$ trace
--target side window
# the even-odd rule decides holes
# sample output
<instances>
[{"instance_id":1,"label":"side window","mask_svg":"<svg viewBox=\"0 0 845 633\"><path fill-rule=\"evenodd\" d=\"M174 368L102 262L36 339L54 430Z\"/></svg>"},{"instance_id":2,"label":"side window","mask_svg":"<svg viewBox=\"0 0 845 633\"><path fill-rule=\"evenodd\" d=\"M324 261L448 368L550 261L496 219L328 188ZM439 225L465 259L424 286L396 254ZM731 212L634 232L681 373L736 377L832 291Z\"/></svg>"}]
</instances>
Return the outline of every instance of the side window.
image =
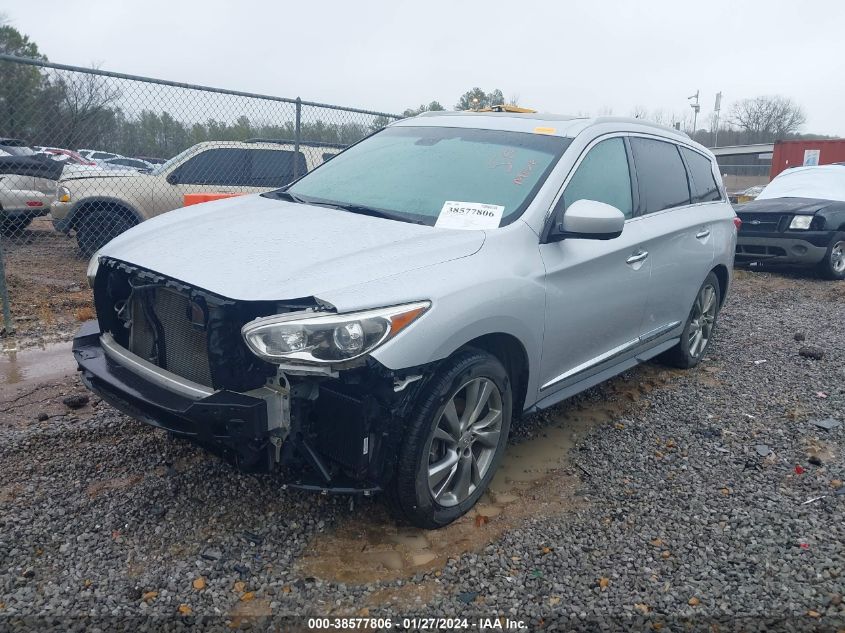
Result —
<instances>
[{"instance_id":1,"label":"side window","mask_svg":"<svg viewBox=\"0 0 845 633\"><path fill-rule=\"evenodd\" d=\"M280 187L289 183L294 179L294 152L282 150L250 150L249 155L251 162L251 186L262 187ZM298 175L302 176L308 171L304 154L300 151L296 156L298 164Z\"/></svg>"},{"instance_id":2,"label":"side window","mask_svg":"<svg viewBox=\"0 0 845 633\"><path fill-rule=\"evenodd\" d=\"M588 152L565 189L563 197L564 208L568 208L575 201L585 199L602 202L613 206L621 210L627 219L633 216L631 180L624 140L618 137L601 141Z\"/></svg>"},{"instance_id":3,"label":"side window","mask_svg":"<svg viewBox=\"0 0 845 633\"><path fill-rule=\"evenodd\" d=\"M691 178L692 200L695 203L721 200L721 195L720 190L713 175L712 163L708 158L690 149L682 147L681 150L690 172Z\"/></svg>"},{"instance_id":4,"label":"side window","mask_svg":"<svg viewBox=\"0 0 845 633\"><path fill-rule=\"evenodd\" d=\"M643 138L633 137L631 141L638 181L642 213L647 214L690 204L690 193L686 170L680 156L678 147L674 143Z\"/></svg>"},{"instance_id":5,"label":"side window","mask_svg":"<svg viewBox=\"0 0 845 633\"><path fill-rule=\"evenodd\" d=\"M224 186L248 185L248 173L246 167L245 154L244 150L232 148L219 148L205 151L195 156L178 168L178 183L183 184L190 184Z\"/></svg>"}]
</instances>

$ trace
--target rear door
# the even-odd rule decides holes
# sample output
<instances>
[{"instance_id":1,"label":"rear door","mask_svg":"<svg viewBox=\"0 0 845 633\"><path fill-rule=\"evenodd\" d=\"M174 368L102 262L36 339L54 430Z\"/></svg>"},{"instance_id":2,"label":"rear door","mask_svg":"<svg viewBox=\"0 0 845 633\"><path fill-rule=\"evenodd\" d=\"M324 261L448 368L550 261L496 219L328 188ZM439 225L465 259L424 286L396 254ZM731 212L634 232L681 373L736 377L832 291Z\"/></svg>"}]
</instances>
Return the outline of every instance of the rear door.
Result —
<instances>
[{"instance_id":1,"label":"rear door","mask_svg":"<svg viewBox=\"0 0 845 633\"><path fill-rule=\"evenodd\" d=\"M701 192L689 174L682 153L686 149L668 140L643 136L635 136L630 139L639 191L639 205L637 222L641 224L646 243L644 247L652 263L651 284L640 335L643 342L654 341L677 332L686 320L697 292L713 264L714 254L714 239L712 235L712 223L716 220L721 203L709 201L706 182L701 184ZM717 186L714 194L721 198L721 194ZM700 166L696 157L695 165L697 170Z\"/></svg>"},{"instance_id":2,"label":"rear door","mask_svg":"<svg viewBox=\"0 0 845 633\"><path fill-rule=\"evenodd\" d=\"M601 366L636 348L649 288L651 263L643 253L644 238L641 225L634 216L636 192L632 185L628 153L622 135L597 140L585 151L566 185L555 210L555 215L579 199L587 199L607 203L621 210L627 219L621 236L608 240L570 239L541 245L540 250L546 270L546 307L540 394L542 398L599 370Z\"/></svg>"},{"instance_id":3,"label":"rear door","mask_svg":"<svg viewBox=\"0 0 845 633\"><path fill-rule=\"evenodd\" d=\"M295 177L304 175L308 172L305 156L301 151L296 155L294 151L284 150L257 149L248 151L248 158L250 174L249 186L259 188L263 190L279 188L293 181Z\"/></svg>"}]
</instances>

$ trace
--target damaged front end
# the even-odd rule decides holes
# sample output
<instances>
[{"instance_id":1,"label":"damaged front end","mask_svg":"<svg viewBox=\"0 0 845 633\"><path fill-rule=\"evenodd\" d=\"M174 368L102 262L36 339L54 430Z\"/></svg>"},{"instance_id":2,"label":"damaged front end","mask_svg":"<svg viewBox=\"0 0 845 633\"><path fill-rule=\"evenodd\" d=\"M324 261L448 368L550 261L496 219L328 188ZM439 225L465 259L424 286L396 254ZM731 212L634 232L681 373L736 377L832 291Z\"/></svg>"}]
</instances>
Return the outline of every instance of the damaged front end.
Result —
<instances>
[{"instance_id":1,"label":"damaged front end","mask_svg":"<svg viewBox=\"0 0 845 633\"><path fill-rule=\"evenodd\" d=\"M250 472L266 472L281 465L291 486L324 491L370 493L381 489L390 478L406 415L424 381L423 367L395 372L384 367L365 353L332 362L302 362L295 345L301 343L296 336L266 336L257 343L247 343L243 334L256 326L277 328L281 322L286 333L305 316L314 324L331 317L330 307L313 298L283 302L230 300L150 271L116 260L101 256L93 285L98 320L85 324L74 341L73 350L86 385L123 412L196 443ZM304 354L329 355L319 337L305 332L313 338L300 346ZM343 330L342 335L357 335L359 327ZM394 328L388 320L387 332L372 335L391 336Z\"/></svg>"}]
</instances>

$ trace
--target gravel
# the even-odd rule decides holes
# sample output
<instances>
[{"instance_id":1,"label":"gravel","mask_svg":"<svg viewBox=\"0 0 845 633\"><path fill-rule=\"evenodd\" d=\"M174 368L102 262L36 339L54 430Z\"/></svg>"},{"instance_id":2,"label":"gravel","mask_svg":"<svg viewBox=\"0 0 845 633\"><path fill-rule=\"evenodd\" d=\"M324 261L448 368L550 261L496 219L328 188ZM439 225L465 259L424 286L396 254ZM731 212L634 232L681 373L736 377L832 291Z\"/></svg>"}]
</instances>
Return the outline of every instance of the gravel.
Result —
<instances>
[{"instance_id":1,"label":"gravel","mask_svg":"<svg viewBox=\"0 0 845 633\"><path fill-rule=\"evenodd\" d=\"M569 468L552 476L577 480L572 504L566 512L520 520L501 536L427 570L395 580L352 584L304 575L297 569L321 538L343 529L361 515L381 512L378 501L319 496L282 490L279 477L243 475L207 454L115 412L98 401L41 420L44 401L17 410L0 428L0 630L94 630L210 630L260 623L245 616L356 615L502 617L521 620L531 629L591 630L642 629L666 631L721 625L720 630L835 630L845 622L845 487L845 425L818 428L813 420L845 420L845 322L840 314L845 285L796 276L740 272L705 361L698 369L672 373L669 382L643 394L620 419L603 423L578 441ZM549 413L524 420L515 434L515 442L543 432ZM590 391L566 406L583 408L609 397L606 385ZM825 353L808 357L798 354L807 345ZM402 595L390 605L382 597L391 592Z\"/></svg>"}]
</instances>

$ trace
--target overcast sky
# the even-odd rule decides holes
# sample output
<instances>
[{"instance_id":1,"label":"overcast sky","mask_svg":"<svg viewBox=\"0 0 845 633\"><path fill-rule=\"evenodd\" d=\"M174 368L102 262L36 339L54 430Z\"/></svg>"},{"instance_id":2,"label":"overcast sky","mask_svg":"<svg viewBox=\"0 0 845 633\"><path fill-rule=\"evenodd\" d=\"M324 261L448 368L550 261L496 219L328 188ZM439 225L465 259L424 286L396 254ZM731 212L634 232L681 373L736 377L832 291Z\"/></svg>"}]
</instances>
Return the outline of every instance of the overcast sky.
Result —
<instances>
[{"instance_id":1,"label":"overcast sky","mask_svg":"<svg viewBox=\"0 0 845 633\"><path fill-rule=\"evenodd\" d=\"M788 95L804 108L808 120L802 131L845 136L845 0L712 0L695 2L671 0L501 1L333 1L290 2L246 0L142 0L134 3L110 0L4 0L0 8L16 28L29 35L52 61L86 66L95 63L105 69L208 85L393 112L436 99L451 109L462 93L474 86L518 96L521 104L547 112L630 115L635 106L680 113L690 112L687 96L701 90L700 128L712 110L716 91L724 92L723 118L734 100L766 94Z\"/></svg>"}]
</instances>

